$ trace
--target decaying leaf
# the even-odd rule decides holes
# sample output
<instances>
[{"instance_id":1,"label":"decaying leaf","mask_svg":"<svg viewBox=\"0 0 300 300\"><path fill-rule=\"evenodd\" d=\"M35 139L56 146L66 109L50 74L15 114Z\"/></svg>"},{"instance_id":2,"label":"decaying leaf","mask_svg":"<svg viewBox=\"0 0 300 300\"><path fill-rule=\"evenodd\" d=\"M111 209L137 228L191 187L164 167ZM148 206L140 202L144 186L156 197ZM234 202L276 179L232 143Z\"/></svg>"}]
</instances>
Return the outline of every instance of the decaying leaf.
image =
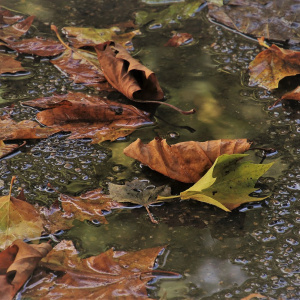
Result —
<instances>
[{"instance_id":1,"label":"decaying leaf","mask_svg":"<svg viewBox=\"0 0 300 300\"><path fill-rule=\"evenodd\" d=\"M0 158L4 157L9 154L13 152L17 149L23 146L25 143L21 144L23 145L15 144L5 144L1 139L0 142Z\"/></svg>"},{"instance_id":2,"label":"decaying leaf","mask_svg":"<svg viewBox=\"0 0 300 300\"><path fill-rule=\"evenodd\" d=\"M193 40L193 38L191 34L187 33L182 33L174 32L172 37L164 46L174 47L178 47L179 46L188 44L192 42Z\"/></svg>"},{"instance_id":3,"label":"decaying leaf","mask_svg":"<svg viewBox=\"0 0 300 300\"><path fill-rule=\"evenodd\" d=\"M108 212L114 209L123 207L123 205L113 200L103 193L102 189L94 189L96 190L89 191L77 197L63 194L59 195L63 212L58 206L57 209L55 204L49 209L44 207L40 210L45 220L45 227L49 229L52 233L58 230L64 230L69 229L73 226L72 224L75 219L82 221L87 220L92 221L97 220L104 225L108 223L105 217L103 212Z\"/></svg>"},{"instance_id":4,"label":"decaying leaf","mask_svg":"<svg viewBox=\"0 0 300 300\"><path fill-rule=\"evenodd\" d=\"M21 62L20 62L14 59L17 57L15 55L0 53L0 74L9 73L25 72L26 70L22 67Z\"/></svg>"},{"instance_id":5,"label":"decaying leaf","mask_svg":"<svg viewBox=\"0 0 300 300\"><path fill-rule=\"evenodd\" d=\"M27 202L11 196L11 190L14 177L13 178L10 189L9 195L0 197L0 250L5 248L16 239L33 238L39 237L43 229L43 223L39 215L33 206Z\"/></svg>"},{"instance_id":6,"label":"decaying leaf","mask_svg":"<svg viewBox=\"0 0 300 300\"><path fill-rule=\"evenodd\" d=\"M270 90L278 87L279 81L285 77L300 74L300 52L291 50L282 49L275 45L272 46L258 54L253 61L249 64L250 78L250 85L254 85L258 84L260 86Z\"/></svg>"},{"instance_id":7,"label":"decaying leaf","mask_svg":"<svg viewBox=\"0 0 300 300\"><path fill-rule=\"evenodd\" d=\"M97 52L99 62L104 75L107 80L112 86L131 100L161 100L164 96L163 92L154 73L139 62L130 56L126 50L122 46L111 41L97 45L95 48Z\"/></svg>"},{"instance_id":8,"label":"decaying leaf","mask_svg":"<svg viewBox=\"0 0 300 300\"><path fill-rule=\"evenodd\" d=\"M50 244L46 243L41 244L37 245L30 245L25 243L21 240L16 240L13 244L0 253L0 289L1 299L5 300L9 300L13 299L15 295L18 291L29 278L38 264L41 259L47 255L52 248Z\"/></svg>"},{"instance_id":9,"label":"decaying leaf","mask_svg":"<svg viewBox=\"0 0 300 300\"><path fill-rule=\"evenodd\" d=\"M218 156L225 154L242 153L248 150L251 144L245 139L237 139L229 140L223 139L204 142L198 142L192 141L179 143L169 146L165 140L157 139L152 140L149 144L143 144L141 140L137 138L137 140L124 149L124 154L138 160L152 169L161 173L164 175L176 180L188 183L193 183L198 181L213 164Z\"/></svg>"},{"instance_id":10,"label":"decaying leaf","mask_svg":"<svg viewBox=\"0 0 300 300\"><path fill-rule=\"evenodd\" d=\"M66 34L68 39L71 43L73 47L78 48L89 46L95 46L101 43L112 40L122 45L126 49L130 48L132 38L137 35L141 34L140 30L136 30L122 34L118 34L121 28L115 27L104 29L89 28L71 27L65 27L62 29Z\"/></svg>"},{"instance_id":11,"label":"decaying leaf","mask_svg":"<svg viewBox=\"0 0 300 300\"><path fill-rule=\"evenodd\" d=\"M271 167L273 163L262 165L264 164L254 164L248 161L241 162L241 159L248 154L231 154L233 155L224 154L217 158L214 164L206 174L195 184L192 187L181 193L179 197L183 200L193 199L202 202L208 203L216 206L228 212L244 203L256 201L261 201L269 196L258 198L249 196L249 194L257 190L254 186L259 178ZM157 199L163 201L164 197L159 197ZM172 197L167 197L168 199Z\"/></svg>"},{"instance_id":12,"label":"decaying leaf","mask_svg":"<svg viewBox=\"0 0 300 300\"><path fill-rule=\"evenodd\" d=\"M295 7L295 0L277 1L263 1L259 0L255 1L243 0L231 0L226 2L226 4L218 5L208 4L209 16L216 21L240 32L255 37L259 37L263 36L270 40L288 42L292 44L299 43L299 32L296 24L299 24L300 20L299 15L299 9Z\"/></svg>"},{"instance_id":13,"label":"decaying leaf","mask_svg":"<svg viewBox=\"0 0 300 300\"><path fill-rule=\"evenodd\" d=\"M37 121L56 130L71 131L71 136L68 138L91 138L93 143L98 143L107 140L114 140L119 137L124 137L136 129L144 125L152 124L149 113L140 110L133 106L122 104L104 99L96 96L79 93L70 92L65 95L55 95L50 97L23 102L23 104L35 107L46 108L50 108L37 114Z\"/></svg>"},{"instance_id":14,"label":"decaying leaf","mask_svg":"<svg viewBox=\"0 0 300 300\"><path fill-rule=\"evenodd\" d=\"M128 202L141 205L145 207L152 222L157 224L157 221L153 217L149 209L149 205L158 202L157 197L159 194L165 196L170 195L170 188L166 186L154 187L156 186L150 185L147 181L134 180L131 182L126 182L125 185L120 185L109 183L109 189L110 197L115 201L123 203L124 202Z\"/></svg>"},{"instance_id":15,"label":"decaying leaf","mask_svg":"<svg viewBox=\"0 0 300 300\"><path fill-rule=\"evenodd\" d=\"M57 128L52 128L42 127L36 122L29 120L25 120L18 123L8 117L0 117L0 140L12 140L19 139L23 140L28 139L39 139L46 138L55 133L62 131Z\"/></svg>"},{"instance_id":16,"label":"decaying leaf","mask_svg":"<svg viewBox=\"0 0 300 300\"><path fill-rule=\"evenodd\" d=\"M80 259L76 250L71 241L62 241L54 248L42 262L43 266L55 271L60 271L65 272L60 276L49 276L42 284L42 290L39 284L29 282L25 296L30 296L30 298L57 299L69 299L73 298L80 299L112 299L116 298L129 299L149 299L147 296L146 284L151 278L156 277L152 273L154 262L157 256L164 247L159 247L146 249L134 252L114 251L111 249L101 254L84 259ZM46 284L47 288L43 288Z\"/></svg>"}]
</instances>

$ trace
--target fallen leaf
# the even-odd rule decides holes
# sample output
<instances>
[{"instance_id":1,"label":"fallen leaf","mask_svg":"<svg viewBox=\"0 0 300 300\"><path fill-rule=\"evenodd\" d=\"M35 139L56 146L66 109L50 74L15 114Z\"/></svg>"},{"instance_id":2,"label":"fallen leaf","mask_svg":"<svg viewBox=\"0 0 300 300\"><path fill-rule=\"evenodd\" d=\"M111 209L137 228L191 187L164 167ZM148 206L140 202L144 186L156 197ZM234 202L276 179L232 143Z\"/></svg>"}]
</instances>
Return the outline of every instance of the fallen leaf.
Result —
<instances>
[{"instance_id":1,"label":"fallen leaf","mask_svg":"<svg viewBox=\"0 0 300 300\"><path fill-rule=\"evenodd\" d=\"M158 247L133 252L117 251L109 250L96 256L92 256L85 259L80 259L76 250L71 241L62 241L50 252L46 258L42 260L42 266L46 267L52 270L65 272L57 277L50 274L49 280L42 283L43 289L39 285L33 283L31 288L29 281L28 287L24 296L32 298L45 299L70 299L74 298L79 299L149 299L147 295L146 284L151 278L156 277L152 273L154 263L157 256L165 247ZM47 285L46 289L43 287Z\"/></svg>"},{"instance_id":2,"label":"fallen leaf","mask_svg":"<svg viewBox=\"0 0 300 300\"><path fill-rule=\"evenodd\" d=\"M0 158L2 158L13 152L17 149L23 146L25 143L21 144L23 145L15 144L5 144L1 139L0 141Z\"/></svg>"},{"instance_id":3,"label":"fallen leaf","mask_svg":"<svg viewBox=\"0 0 300 300\"><path fill-rule=\"evenodd\" d=\"M7 25L11 25L23 19L23 16L19 15L15 15L10 11L0 7L0 28L7 27Z\"/></svg>"},{"instance_id":4,"label":"fallen leaf","mask_svg":"<svg viewBox=\"0 0 300 300\"><path fill-rule=\"evenodd\" d=\"M144 206L146 209L150 218L153 223L158 223L153 217L149 209L149 205L158 202L156 197L160 194L164 196L170 195L170 188L166 186L155 187L147 182L138 180L134 180L130 182L125 182L125 185L120 185L109 183L109 192L110 196L114 201L123 203L124 202L128 202Z\"/></svg>"},{"instance_id":5,"label":"fallen leaf","mask_svg":"<svg viewBox=\"0 0 300 300\"><path fill-rule=\"evenodd\" d=\"M55 56L62 53L65 49L65 47L60 43L56 41L49 39L41 38L39 37L35 37L30 39L25 39L18 41L8 41L6 45L3 44L3 45L20 53L24 53L33 55L44 56Z\"/></svg>"},{"instance_id":6,"label":"fallen leaf","mask_svg":"<svg viewBox=\"0 0 300 300\"><path fill-rule=\"evenodd\" d=\"M111 41L97 45L95 48L97 53L101 68L106 79L112 86L131 100L161 100L164 96L163 92L154 73L129 55L127 51L122 46Z\"/></svg>"},{"instance_id":7,"label":"fallen leaf","mask_svg":"<svg viewBox=\"0 0 300 300\"><path fill-rule=\"evenodd\" d=\"M300 22L299 15L299 9L295 8L295 0L288 0L280 2L268 1L231 0L222 5L217 5L209 4L208 7L209 8L208 15L215 21L225 25L244 34L254 37L259 37L263 36L267 39L275 41L280 41L287 42L291 44L296 44L300 41L296 24Z\"/></svg>"},{"instance_id":8,"label":"fallen leaf","mask_svg":"<svg viewBox=\"0 0 300 300\"><path fill-rule=\"evenodd\" d=\"M289 100L293 100L300 101L300 86L297 87L297 88L290 92L284 94L281 98L282 101L284 99Z\"/></svg>"},{"instance_id":9,"label":"fallen leaf","mask_svg":"<svg viewBox=\"0 0 300 300\"><path fill-rule=\"evenodd\" d=\"M300 74L300 52L280 48L276 45L272 45L272 46L265 50L259 53L255 58L249 65L250 77L250 85L258 85L267 89L274 89L278 87L279 81L285 77Z\"/></svg>"},{"instance_id":10,"label":"fallen leaf","mask_svg":"<svg viewBox=\"0 0 300 300\"><path fill-rule=\"evenodd\" d=\"M141 34L140 30L136 30L122 34L118 34L121 28L115 27L104 29L89 28L71 27L65 27L62 29L66 34L68 39L71 43L73 47L78 48L89 46L95 47L98 44L103 43L107 41L113 40L117 43L121 44L125 48L128 50L129 46L132 44L131 41L134 36Z\"/></svg>"},{"instance_id":11,"label":"fallen leaf","mask_svg":"<svg viewBox=\"0 0 300 300\"><path fill-rule=\"evenodd\" d=\"M102 189L99 188L85 193L77 197L63 194L60 194L60 199L63 212L56 204L49 208L41 207L41 214L44 218L45 227L52 233L58 230L64 230L69 229L73 226L72 224L75 219L82 221L87 220L92 221L97 220L104 225L108 223L104 215L113 209L119 208L123 208L123 205L113 200L103 193Z\"/></svg>"},{"instance_id":12,"label":"fallen leaf","mask_svg":"<svg viewBox=\"0 0 300 300\"><path fill-rule=\"evenodd\" d=\"M191 34L187 33L179 33L175 32L172 37L164 46L174 47L178 47L179 46L188 44L192 42L193 40L193 38Z\"/></svg>"},{"instance_id":13,"label":"fallen leaf","mask_svg":"<svg viewBox=\"0 0 300 300\"><path fill-rule=\"evenodd\" d=\"M41 127L38 123L30 120L26 120L18 122L18 123L8 117L0 117L0 140L13 140L18 139L22 140L29 139L39 139L46 138L55 133L56 133L62 130L55 128Z\"/></svg>"},{"instance_id":14,"label":"fallen leaf","mask_svg":"<svg viewBox=\"0 0 300 300\"><path fill-rule=\"evenodd\" d=\"M46 243L41 244L37 245L31 245L27 244L20 240L16 240L13 244L0 253L0 268L1 272L0 277L0 291L2 300L8 300L13 299L15 295L18 291L25 283L29 278L38 264L41 259L47 255L52 248L50 244Z\"/></svg>"},{"instance_id":15,"label":"fallen leaf","mask_svg":"<svg viewBox=\"0 0 300 300\"><path fill-rule=\"evenodd\" d=\"M164 175L176 180L188 183L193 183L198 181L214 163L217 157L223 154L243 153L248 150L251 144L245 139L239 139L227 140L225 139L202 142L189 141L176 144L169 146L165 140L157 139L152 140L149 144L143 144L141 140L137 138L137 140L124 149L124 154L130 157L138 160L152 169L163 174Z\"/></svg>"},{"instance_id":16,"label":"fallen leaf","mask_svg":"<svg viewBox=\"0 0 300 300\"><path fill-rule=\"evenodd\" d=\"M255 298L256 299L267 299L267 297L257 293L255 293L248 295L248 296L241 299L242 300L251 300Z\"/></svg>"},{"instance_id":17,"label":"fallen leaf","mask_svg":"<svg viewBox=\"0 0 300 300\"><path fill-rule=\"evenodd\" d=\"M248 154L231 154L233 155L224 154L217 158L214 164L204 176L195 184L192 187L181 193L179 197L183 200L192 199L214 205L226 211L230 211L244 203L256 201L260 201L268 197L268 196L257 198L248 195L258 189L254 187L257 181L273 164L273 163L262 165L264 164L254 164L248 161L242 162L240 161ZM157 200L164 201L164 197L159 196ZM167 197L168 199L172 197Z\"/></svg>"},{"instance_id":18,"label":"fallen leaf","mask_svg":"<svg viewBox=\"0 0 300 300\"><path fill-rule=\"evenodd\" d=\"M37 114L37 121L56 130L72 131L70 138L91 138L93 143L99 143L105 140L114 140L119 137L127 135L142 125L148 125L153 123L150 119L150 114L140 110L133 106L122 104L104 99L96 96L79 93L70 92L65 95L55 95L50 97L23 102L23 104L35 107L46 108L50 108Z\"/></svg>"},{"instance_id":19,"label":"fallen leaf","mask_svg":"<svg viewBox=\"0 0 300 300\"><path fill-rule=\"evenodd\" d=\"M13 182L15 178L13 177L11 184L9 195L0 197L0 249L4 249L12 242L17 239L31 238L35 238L40 236L43 229L43 223L38 213L32 205L25 201L11 196L11 190Z\"/></svg>"},{"instance_id":20,"label":"fallen leaf","mask_svg":"<svg viewBox=\"0 0 300 300\"><path fill-rule=\"evenodd\" d=\"M0 53L0 74L9 73L25 72L26 70L22 67L21 62L20 62L14 59L17 57L15 55Z\"/></svg>"}]
</instances>

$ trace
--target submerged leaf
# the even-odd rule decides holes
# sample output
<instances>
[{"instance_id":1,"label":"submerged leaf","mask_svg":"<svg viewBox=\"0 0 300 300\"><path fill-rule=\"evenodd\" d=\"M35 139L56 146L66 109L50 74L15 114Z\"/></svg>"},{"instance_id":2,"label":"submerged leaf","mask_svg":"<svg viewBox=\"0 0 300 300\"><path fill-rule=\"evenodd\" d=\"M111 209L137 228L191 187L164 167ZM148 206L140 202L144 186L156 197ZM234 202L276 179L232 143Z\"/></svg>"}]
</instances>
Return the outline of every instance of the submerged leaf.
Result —
<instances>
[{"instance_id":1,"label":"submerged leaf","mask_svg":"<svg viewBox=\"0 0 300 300\"><path fill-rule=\"evenodd\" d=\"M15 55L0 53L0 74L9 73L25 72L26 70L22 67L21 62L20 62L14 59L17 57Z\"/></svg>"},{"instance_id":2,"label":"submerged leaf","mask_svg":"<svg viewBox=\"0 0 300 300\"><path fill-rule=\"evenodd\" d=\"M179 46L188 44L192 42L193 40L193 38L191 34L187 33L179 33L175 32L172 37L164 46L174 47L178 47Z\"/></svg>"},{"instance_id":3,"label":"submerged leaf","mask_svg":"<svg viewBox=\"0 0 300 300\"><path fill-rule=\"evenodd\" d=\"M0 158L4 157L9 154L13 152L20 147L24 145L25 144L20 145L16 144L5 144L1 139L0 141Z\"/></svg>"},{"instance_id":4,"label":"submerged leaf","mask_svg":"<svg viewBox=\"0 0 300 300\"><path fill-rule=\"evenodd\" d=\"M248 161L241 162L241 159L248 155L244 154L235 154L229 155L225 154L218 157L214 164L206 174L195 184L190 188L180 194L180 199L185 200L192 199L214 205L228 212L244 203L255 201L260 201L268 197L268 196L258 198L249 196L252 192L256 191L255 185L259 177L260 177L271 167L273 163L264 165L262 164L254 164ZM163 201L165 197L158 197L159 200Z\"/></svg>"},{"instance_id":5,"label":"submerged leaf","mask_svg":"<svg viewBox=\"0 0 300 300\"><path fill-rule=\"evenodd\" d=\"M20 240L16 240L15 242L6 249L0 253L0 289L1 299L6 300L13 299L15 295L18 291L29 278L38 264L41 259L47 255L52 248L50 244L46 243L41 244L37 245L31 245L27 244Z\"/></svg>"},{"instance_id":6,"label":"submerged leaf","mask_svg":"<svg viewBox=\"0 0 300 300\"><path fill-rule=\"evenodd\" d=\"M188 183L193 183L199 180L204 174L213 164L217 157L223 154L243 153L248 150L251 144L245 139L237 139L229 140L223 139L204 142L198 142L192 141L179 143L169 146L165 140L155 139L148 144L143 144L141 140L137 138L137 140L124 149L124 154L138 160L152 169L161 173L164 175L176 180Z\"/></svg>"}]
</instances>

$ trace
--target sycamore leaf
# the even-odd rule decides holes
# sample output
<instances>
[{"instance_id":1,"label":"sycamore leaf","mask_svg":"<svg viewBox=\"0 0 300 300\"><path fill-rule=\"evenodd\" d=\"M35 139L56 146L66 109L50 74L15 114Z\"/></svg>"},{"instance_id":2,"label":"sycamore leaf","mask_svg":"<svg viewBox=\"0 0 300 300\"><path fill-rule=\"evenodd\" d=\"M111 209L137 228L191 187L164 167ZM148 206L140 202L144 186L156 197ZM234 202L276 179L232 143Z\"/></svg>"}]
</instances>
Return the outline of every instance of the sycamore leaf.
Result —
<instances>
[{"instance_id":1,"label":"sycamore leaf","mask_svg":"<svg viewBox=\"0 0 300 300\"><path fill-rule=\"evenodd\" d=\"M25 201L19 199L11 196L11 190L14 177L13 177L12 181L9 195L0 197L0 249L6 248L10 243L17 239L32 238L39 237L43 229L43 223L38 213L33 206Z\"/></svg>"},{"instance_id":2,"label":"sycamore leaf","mask_svg":"<svg viewBox=\"0 0 300 300\"><path fill-rule=\"evenodd\" d=\"M65 27L62 29L66 34L68 39L71 43L73 47L78 48L88 46L95 46L98 44L103 43L110 40L114 40L115 42L120 44L127 49L131 43L131 39L136 35L141 34L140 30L137 30L121 34L118 34L121 28L115 27L104 29L89 28L71 27Z\"/></svg>"},{"instance_id":3,"label":"sycamore leaf","mask_svg":"<svg viewBox=\"0 0 300 300\"><path fill-rule=\"evenodd\" d=\"M124 137L143 125L148 125L153 123L150 119L150 114L140 110L133 106L110 101L96 96L80 93L70 92L65 95L54 95L49 97L23 102L23 104L35 107L46 108L50 108L37 113L37 120L41 123L56 130L71 131L71 135L69 138L75 139L78 138L91 138L93 143L99 143L105 140L114 140L120 137Z\"/></svg>"},{"instance_id":4,"label":"sycamore leaf","mask_svg":"<svg viewBox=\"0 0 300 300\"><path fill-rule=\"evenodd\" d=\"M157 224L157 222L153 217L149 210L149 205L158 202L157 199L158 194L166 196L170 195L170 188L166 186L154 187L156 186L150 185L147 181L134 180L133 181L124 183L126 185L120 185L109 183L109 191L111 198L115 201L123 203L124 202L128 202L141 205L145 207L152 222Z\"/></svg>"},{"instance_id":5,"label":"sycamore leaf","mask_svg":"<svg viewBox=\"0 0 300 300\"><path fill-rule=\"evenodd\" d=\"M31 275L41 259L47 255L52 248L50 244L46 243L41 244L37 245L31 245L27 244L20 240L16 240L13 244L0 253L0 289L1 299L6 300L13 299L15 295L18 291L28 279Z\"/></svg>"},{"instance_id":6,"label":"sycamore leaf","mask_svg":"<svg viewBox=\"0 0 300 300\"><path fill-rule=\"evenodd\" d=\"M25 146L25 141L22 145L16 144L5 144L1 139L0 141L0 158L4 157L9 154L13 152L17 149L23 146L24 144Z\"/></svg>"},{"instance_id":7,"label":"sycamore leaf","mask_svg":"<svg viewBox=\"0 0 300 300\"><path fill-rule=\"evenodd\" d=\"M249 65L250 77L250 85L258 85L267 89L273 89L277 88L280 80L288 76L292 76L300 74L300 52L280 48L276 45L272 45L272 46L265 50L259 53L255 58Z\"/></svg>"},{"instance_id":8,"label":"sycamore leaf","mask_svg":"<svg viewBox=\"0 0 300 300\"><path fill-rule=\"evenodd\" d=\"M9 73L25 72L26 70L24 69L19 61L15 60L16 56L15 55L0 53L0 74Z\"/></svg>"},{"instance_id":9,"label":"sycamore leaf","mask_svg":"<svg viewBox=\"0 0 300 300\"><path fill-rule=\"evenodd\" d=\"M225 154L243 153L248 150L251 144L245 139L237 139L229 140L225 139L202 142L198 142L192 141L179 143L172 145L168 145L166 140L156 139L152 140L149 144L143 144L141 140L137 138L137 140L124 149L124 154L138 160L152 169L163 174L164 175L176 180L188 183L193 183L198 181L213 164L218 156Z\"/></svg>"},{"instance_id":10,"label":"sycamore leaf","mask_svg":"<svg viewBox=\"0 0 300 300\"><path fill-rule=\"evenodd\" d=\"M273 163L264 165L262 164L254 164L248 161L241 162L241 159L248 155L246 154L234 154L230 155L224 154L217 158L214 164L204 176L195 184L190 188L180 194L180 199L185 200L192 199L214 205L228 212L244 203L255 201L261 201L269 196L258 198L249 196L249 194L257 190L255 187L257 180L271 167ZM158 197L159 200L163 201L165 197Z\"/></svg>"},{"instance_id":11,"label":"sycamore leaf","mask_svg":"<svg viewBox=\"0 0 300 300\"><path fill-rule=\"evenodd\" d=\"M147 296L146 284L151 278L156 277L152 273L154 263L156 258L165 247L159 247L146 249L134 252L114 251L111 249L98 255L83 259L79 258L78 254L71 241L64 240L55 247L42 262L43 266L55 271L62 271L62 275L53 276L53 273L43 281L41 287L41 281L34 283L29 282L26 292L23 296L40 299L118 299L149 299Z\"/></svg>"}]
</instances>

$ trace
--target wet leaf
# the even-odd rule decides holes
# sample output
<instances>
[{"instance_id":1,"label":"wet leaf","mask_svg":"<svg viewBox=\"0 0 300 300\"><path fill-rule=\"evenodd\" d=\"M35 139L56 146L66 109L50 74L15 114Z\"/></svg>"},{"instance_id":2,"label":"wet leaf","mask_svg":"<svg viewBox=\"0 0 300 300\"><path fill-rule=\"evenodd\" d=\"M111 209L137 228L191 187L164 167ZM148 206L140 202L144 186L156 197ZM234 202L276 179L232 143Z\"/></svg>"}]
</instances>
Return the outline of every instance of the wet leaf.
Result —
<instances>
[{"instance_id":1,"label":"wet leaf","mask_svg":"<svg viewBox=\"0 0 300 300\"><path fill-rule=\"evenodd\" d=\"M78 48L86 46L95 46L101 43L112 40L121 45L128 50L131 46L131 41L134 36L141 34L140 30L137 30L130 32L119 34L120 28L116 27L113 27L106 29L86 28L74 27L64 27L63 30L67 35L68 40L70 41L73 47Z\"/></svg>"},{"instance_id":2,"label":"wet leaf","mask_svg":"<svg viewBox=\"0 0 300 300\"><path fill-rule=\"evenodd\" d=\"M113 200L103 193L102 189L99 188L85 193L77 197L73 196L69 196L64 194L60 194L60 199L63 212L56 203L49 209L45 207L41 208L41 213L45 220L45 227L52 233L58 230L64 230L69 229L74 225L72 224L75 219L82 221L87 220L92 221L96 220L103 224L107 224L108 223L104 215L114 209L123 207L123 205Z\"/></svg>"},{"instance_id":3,"label":"wet leaf","mask_svg":"<svg viewBox=\"0 0 300 300\"><path fill-rule=\"evenodd\" d=\"M226 2L223 6L218 6L209 4L209 16L218 22L223 24L244 34L254 37L259 37L264 36L265 38L270 40L288 42L292 44L295 44L300 42L298 27L300 22L299 13L299 9L295 7L295 0L289 0L278 2L270 0L269 1L261 0L254 1L242 0L231 0Z\"/></svg>"},{"instance_id":4,"label":"wet leaf","mask_svg":"<svg viewBox=\"0 0 300 300\"><path fill-rule=\"evenodd\" d=\"M248 161L240 161L248 154L231 154L233 155L224 154L217 158L214 164L204 176L195 184L190 188L180 194L180 199L185 200L192 199L214 205L228 212L244 203L255 201L261 201L269 196L259 198L250 196L248 195L258 189L254 187L257 181L273 164L273 163L262 165L264 164L254 164ZM158 199L163 201L165 197L158 197Z\"/></svg>"},{"instance_id":5,"label":"wet leaf","mask_svg":"<svg viewBox=\"0 0 300 300\"><path fill-rule=\"evenodd\" d=\"M101 68L107 81L115 88L122 93L128 98L132 100L161 100L164 95L162 89L161 89L154 73L129 55L127 51L120 45L111 41L106 43L100 44L95 47L97 53Z\"/></svg>"},{"instance_id":6,"label":"wet leaf","mask_svg":"<svg viewBox=\"0 0 300 300\"><path fill-rule=\"evenodd\" d=\"M17 198L11 196L11 189L9 195L0 197L0 249L4 249L12 242L17 239L32 238L39 237L43 229L43 223L39 215L33 206L25 201L20 199L20 196ZM12 185L14 177L11 184Z\"/></svg>"},{"instance_id":7,"label":"wet leaf","mask_svg":"<svg viewBox=\"0 0 300 300\"><path fill-rule=\"evenodd\" d=\"M0 28L7 27L7 25L11 25L23 19L23 16L19 15L15 15L10 11L0 7Z\"/></svg>"},{"instance_id":8,"label":"wet leaf","mask_svg":"<svg viewBox=\"0 0 300 300\"><path fill-rule=\"evenodd\" d=\"M138 160L152 169L163 174L164 175L176 180L188 183L193 183L198 181L214 163L218 156L225 154L242 153L248 150L251 144L245 139L237 139L229 140L223 139L204 142L198 142L192 141L179 143L169 146L165 140L155 139L148 144L143 144L141 140L137 138L137 140L124 149L124 154Z\"/></svg>"},{"instance_id":9,"label":"wet leaf","mask_svg":"<svg viewBox=\"0 0 300 300\"><path fill-rule=\"evenodd\" d=\"M17 149L23 146L25 143L21 144L23 145L15 144L5 144L1 139L0 142L0 158L4 157L9 154L13 152Z\"/></svg>"},{"instance_id":10,"label":"wet leaf","mask_svg":"<svg viewBox=\"0 0 300 300\"><path fill-rule=\"evenodd\" d=\"M274 89L278 87L279 81L285 77L300 74L300 52L280 48L276 45L272 45L272 46L258 54L253 61L249 64L250 78L250 85L258 85L267 89Z\"/></svg>"},{"instance_id":11,"label":"wet leaf","mask_svg":"<svg viewBox=\"0 0 300 300\"><path fill-rule=\"evenodd\" d=\"M297 88L290 92L284 94L281 98L282 101L284 99L289 100L293 100L300 101L300 86L297 87Z\"/></svg>"},{"instance_id":12,"label":"wet leaf","mask_svg":"<svg viewBox=\"0 0 300 300\"><path fill-rule=\"evenodd\" d=\"M14 59L17 57L15 55L0 53L0 74L9 73L25 72L26 70L22 67L21 62L20 62Z\"/></svg>"},{"instance_id":13,"label":"wet leaf","mask_svg":"<svg viewBox=\"0 0 300 300\"><path fill-rule=\"evenodd\" d=\"M178 47L179 46L188 44L192 42L193 40L193 38L191 34L185 33L179 33L175 32L172 37L164 46L174 47Z\"/></svg>"},{"instance_id":14,"label":"wet leaf","mask_svg":"<svg viewBox=\"0 0 300 300\"><path fill-rule=\"evenodd\" d=\"M62 53L65 49L65 47L58 42L50 39L46 39L38 37L34 37L34 38L29 39L25 39L18 41L12 42L8 42L5 46L11 49L15 50L20 53L24 53L33 55L44 56L54 56Z\"/></svg>"},{"instance_id":15,"label":"wet leaf","mask_svg":"<svg viewBox=\"0 0 300 300\"><path fill-rule=\"evenodd\" d=\"M249 295L248 296L241 299L242 300L246 300L261 299L267 299L267 297L263 295L257 293L253 293Z\"/></svg>"},{"instance_id":16,"label":"wet leaf","mask_svg":"<svg viewBox=\"0 0 300 300\"><path fill-rule=\"evenodd\" d=\"M45 243L38 245L29 245L20 240L16 240L15 242L6 249L0 253L0 287L1 299L6 300L13 299L15 295L18 291L24 284L29 278L38 264L41 259L47 255L52 248L50 244Z\"/></svg>"},{"instance_id":17,"label":"wet leaf","mask_svg":"<svg viewBox=\"0 0 300 300\"><path fill-rule=\"evenodd\" d=\"M79 93L70 92L65 95L56 95L49 97L24 102L23 104L35 107L46 108L50 108L37 114L37 121L56 130L71 131L71 136L68 138L91 138L93 143L99 143L105 140L114 140L120 137L124 137L143 125L147 125L152 124L149 114L134 107L134 106L122 104L104 99L96 96Z\"/></svg>"},{"instance_id":18,"label":"wet leaf","mask_svg":"<svg viewBox=\"0 0 300 300\"><path fill-rule=\"evenodd\" d=\"M134 181L124 183L126 185L120 185L109 183L109 192L110 196L113 200L121 203L126 202L132 203L144 206L146 209L152 222L157 223L154 219L152 215L149 210L149 205L158 202L156 197L160 194L164 196L170 196L170 188L166 186L155 187L147 182L138 180L132 180Z\"/></svg>"},{"instance_id":19,"label":"wet leaf","mask_svg":"<svg viewBox=\"0 0 300 300\"><path fill-rule=\"evenodd\" d=\"M22 140L29 139L37 139L46 138L55 133L62 131L57 128L52 128L42 127L36 122L29 120L25 120L18 123L8 117L0 117L0 140L13 140L18 139Z\"/></svg>"},{"instance_id":20,"label":"wet leaf","mask_svg":"<svg viewBox=\"0 0 300 300\"><path fill-rule=\"evenodd\" d=\"M146 284L151 278L156 277L152 273L154 263L157 256L164 247L159 247L146 249L134 252L114 251L111 249L101 254L84 259L80 259L76 250L71 241L62 241L54 248L42 262L43 266L55 271L60 271L65 272L60 276L48 276L49 280L43 282L43 289L39 285L33 284L31 289L30 283L25 295L32 298L45 299L70 299L75 297L77 299L112 299L117 298L128 299L149 299L147 296ZM48 288L44 288L45 284Z\"/></svg>"}]
</instances>

